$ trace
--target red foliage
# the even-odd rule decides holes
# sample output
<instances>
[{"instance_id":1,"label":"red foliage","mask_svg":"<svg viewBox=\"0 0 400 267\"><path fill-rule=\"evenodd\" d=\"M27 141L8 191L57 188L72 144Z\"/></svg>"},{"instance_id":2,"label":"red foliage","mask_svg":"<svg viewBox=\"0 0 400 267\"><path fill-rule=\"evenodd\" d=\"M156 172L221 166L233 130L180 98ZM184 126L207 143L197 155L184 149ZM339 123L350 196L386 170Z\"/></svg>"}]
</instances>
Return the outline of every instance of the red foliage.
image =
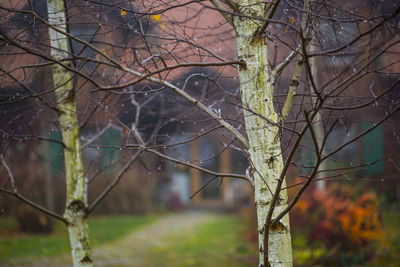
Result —
<instances>
[{"instance_id":1,"label":"red foliage","mask_svg":"<svg viewBox=\"0 0 400 267\"><path fill-rule=\"evenodd\" d=\"M342 248L360 248L366 246L370 241L380 239L380 224L377 199L375 194L371 192L366 192L357 197L351 187L343 185L338 186L331 186L327 189L323 191L318 191L311 189L297 204L291 214L292 228L301 227L302 229L309 228L309 239L312 241L317 240L325 242L329 246L339 243Z\"/></svg>"}]
</instances>

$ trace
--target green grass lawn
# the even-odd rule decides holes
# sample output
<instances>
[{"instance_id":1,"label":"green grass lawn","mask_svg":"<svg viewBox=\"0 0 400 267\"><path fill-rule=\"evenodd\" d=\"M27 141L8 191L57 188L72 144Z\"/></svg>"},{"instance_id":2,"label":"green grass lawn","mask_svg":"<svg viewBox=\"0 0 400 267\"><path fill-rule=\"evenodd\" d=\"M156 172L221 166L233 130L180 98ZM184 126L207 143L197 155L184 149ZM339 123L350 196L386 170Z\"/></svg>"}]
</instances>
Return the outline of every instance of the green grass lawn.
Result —
<instances>
[{"instance_id":1,"label":"green grass lawn","mask_svg":"<svg viewBox=\"0 0 400 267\"><path fill-rule=\"evenodd\" d=\"M400 219L400 212L396 211L387 211L382 213L383 225L382 224L383 233L384 237L383 248L377 248L378 255L377 264L381 266L400 266L400 229L399 225Z\"/></svg>"},{"instance_id":2,"label":"green grass lawn","mask_svg":"<svg viewBox=\"0 0 400 267\"><path fill-rule=\"evenodd\" d=\"M385 212L382 214L383 220L383 227L384 231L387 241L390 245L397 255L400 255L400 230L399 226L400 218L400 212L392 211L387 211L389 212Z\"/></svg>"},{"instance_id":3,"label":"green grass lawn","mask_svg":"<svg viewBox=\"0 0 400 267\"><path fill-rule=\"evenodd\" d=\"M220 215L196 226L179 232L167 235L162 242L151 246L144 251L144 266L216 266L229 266L238 267L253 266L257 264L257 253L248 241L243 238L244 220L236 216ZM0 261L14 262L13 259L25 258L33 261L46 256L57 256L53 259L60 259L70 253L68 237L64 224L57 224L53 233L49 235L24 235L18 234L0 238ZM141 216L108 216L90 218L90 233L92 244L96 247L124 236L129 232L156 220L162 220L162 216L157 217ZM16 223L10 218L0 218L0 228L15 228ZM118 245L118 241L111 244Z\"/></svg>"},{"instance_id":4,"label":"green grass lawn","mask_svg":"<svg viewBox=\"0 0 400 267\"><path fill-rule=\"evenodd\" d=\"M209 267L226 266L234 267L257 266L257 254L256 247L249 243L244 237L245 220L236 216L220 215L195 227L167 235L162 242L157 243L144 250L144 266L172 266L176 267L193 266L205 266ZM56 225L54 233L47 235L27 235L17 234L4 236L6 229L16 229L16 222L11 218L0 218L0 262L23 258L32 259L48 256L69 255L70 251L67 233L64 225L60 223ZM156 220L162 220L162 216L155 217L149 216L109 216L105 217L90 217L90 235L94 247L116 240L124 236L130 231L134 231ZM392 264L400 262L400 232L398 226L400 219L400 213L392 211L382 213L384 243L372 245L375 256L369 262L363 262L362 266L398 266ZM295 258L297 263L306 263L313 258L324 257L324 251L314 250L302 241L306 237L293 232ZM356 264L346 266L361 266Z\"/></svg>"},{"instance_id":5,"label":"green grass lawn","mask_svg":"<svg viewBox=\"0 0 400 267\"><path fill-rule=\"evenodd\" d=\"M43 256L51 256L65 253L69 253L70 249L68 235L65 225L63 223L57 222L53 233L44 235L38 234L34 235L20 234L4 237L0 237L0 261L8 260L16 258L31 257L39 258ZM95 246L117 239L129 232L137 229L155 220L150 216L118 216L96 217L89 218L90 236L92 245ZM17 223L14 218L6 217L0 218L0 227L3 233L8 230L15 231Z\"/></svg>"},{"instance_id":6,"label":"green grass lawn","mask_svg":"<svg viewBox=\"0 0 400 267\"><path fill-rule=\"evenodd\" d=\"M173 267L188 266L203 266L212 267L227 266L234 267L257 266L257 251L248 243L243 236L244 221L234 216L221 216L208 223L200 225L196 231L169 236L168 243L161 246L154 247L149 253L156 256L147 258L146 266L169 266Z\"/></svg>"}]
</instances>

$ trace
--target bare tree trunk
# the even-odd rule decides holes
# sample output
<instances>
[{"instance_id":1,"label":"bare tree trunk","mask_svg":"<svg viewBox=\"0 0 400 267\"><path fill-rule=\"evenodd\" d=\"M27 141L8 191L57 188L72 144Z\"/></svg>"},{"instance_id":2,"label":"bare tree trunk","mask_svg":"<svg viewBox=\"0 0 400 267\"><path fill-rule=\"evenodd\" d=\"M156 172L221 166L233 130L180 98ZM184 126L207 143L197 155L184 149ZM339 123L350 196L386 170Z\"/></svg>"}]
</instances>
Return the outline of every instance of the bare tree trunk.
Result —
<instances>
[{"instance_id":1,"label":"bare tree trunk","mask_svg":"<svg viewBox=\"0 0 400 267\"><path fill-rule=\"evenodd\" d=\"M265 263L264 235L266 220L272 197L281 174L283 166L280 144L281 140L280 119L273 106L273 87L268 69L268 63L267 46L264 38L258 38L252 41L254 34L259 26L253 20L237 17L234 22L237 34L237 40L238 58L244 62L239 71L240 87L245 119L246 130L248 137L250 158L254 171L255 199L258 221L259 251L259 266L292 266L292 255L291 240L288 215L284 216L280 222L282 226L274 229L269 228L268 249L268 257L269 263ZM257 0L249 0L241 4L243 13L252 17L257 16L262 17L264 13L264 4ZM287 194L284 189L280 194L273 215L279 214L287 205Z\"/></svg>"},{"instance_id":2,"label":"bare tree trunk","mask_svg":"<svg viewBox=\"0 0 400 267\"><path fill-rule=\"evenodd\" d=\"M324 145L323 142L325 134L323 118L320 110L316 114L314 121L314 129L315 135L319 149ZM309 59L311 70L311 75L313 80L317 90L319 83L318 62L318 57L313 57ZM319 173L315 175L316 183L316 187L318 191L323 191L326 187L326 182L318 179L324 176L324 173ZM316 105L318 99L310 82L309 86L310 90L312 105ZM319 171L326 170L328 166L327 165L327 160L321 162L318 169ZM310 53L317 52L317 48L310 42ZM323 155L324 150L321 150Z\"/></svg>"},{"instance_id":3,"label":"bare tree trunk","mask_svg":"<svg viewBox=\"0 0 400 267\"><path fill-rule=\"evenodd\" d=\"M88 234L87 213L87 204L85 200L85 189L83 167L79 134L79 127L76 110L76 103L71 74L58 64L53 64L52 71L59 118L63 141L65 145L64 153L67 189L66 196L66 207L64 217L68 222L68 229L72 252L73 262L73 266L92 266L91 251ZM68 37L55 29L66 31L66 20L64 0L47 0L47 5L49 17L49 35L51 47L51 54L54 59L58 60L62 60L68 57Z\"/></svg>"},{"instance_id":4,"label":"bare tree trunk","mask_svg":"<svg viewBox=\"0 0 400 267\"><path fill-rule=\"evenodd\" d=\"M49 164L44 164L43 169L43 173L45 177L45 198L46 208L52 211L56 210L55 209L54 197L53 190L53 177L52 177L50 169ZM44 142L43 147L42 145L42 150L46 152L43 153L49 153L50 149L50 146L48 142Z\"/></svg>"}]
</instances>

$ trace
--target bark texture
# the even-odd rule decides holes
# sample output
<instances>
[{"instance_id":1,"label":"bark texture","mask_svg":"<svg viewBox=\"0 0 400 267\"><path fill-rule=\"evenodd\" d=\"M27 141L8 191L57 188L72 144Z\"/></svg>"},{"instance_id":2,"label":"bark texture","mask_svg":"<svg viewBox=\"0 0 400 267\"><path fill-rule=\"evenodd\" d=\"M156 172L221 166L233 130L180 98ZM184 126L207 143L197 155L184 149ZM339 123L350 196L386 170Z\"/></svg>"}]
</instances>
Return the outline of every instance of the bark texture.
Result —
<instances>
[{"instance_id":1,"label":"bark texture","mask_svg":"<svg viewBox=\"0 0 400 267\"><path fill-rule=\"evenodd\" d=\"M72 252L73 262L74 267L88 266L92 266L91 249L88 235L87 212L87 206L84 189L85 188L83 167L79 134L79 126L77 118L75 94L73 87L71 74L58 64L53 64L52 71L59 118L63 141L65 145L64 154L67 190L66 195L66 209L63 217L68 221L68 230ZM63 0L47 0L47 6L49 18L49 35L51 47L51 55L54 59L59 61L68 57L68 41L67 37L56 29L66 32L66 23L65 6Z\"/></svg>"},{"instance_id":2,"label":"bark texture","mask_svg":"<svg viewBox=\"0 0 400 267\"><path fill-rule=\"evenodd\" d=\"M237 42L238 58L245 63L239 68L240 88L245 118L246 131L248 136L250 158L254 169L255 199L258 221L259 251L259 266L292 266L292 250L288 215L284 216L277 227L268 229L269 233L268 246L268 255L269 263L264 263L264 235L266 219L273 193L282 170L283 166L280 143L281 141L280 118L274 109L273 101L274 88L271 82L268 67L268 49L264 38L252 39L261 22L237 16L234 21L235 28L237 35ZM247 16L256 17L264 17L265 5L258 0L241 1L241 12ZM281 191L273 215L280 213L287 205L287 191Z\"/></svg>"}]
</instances>

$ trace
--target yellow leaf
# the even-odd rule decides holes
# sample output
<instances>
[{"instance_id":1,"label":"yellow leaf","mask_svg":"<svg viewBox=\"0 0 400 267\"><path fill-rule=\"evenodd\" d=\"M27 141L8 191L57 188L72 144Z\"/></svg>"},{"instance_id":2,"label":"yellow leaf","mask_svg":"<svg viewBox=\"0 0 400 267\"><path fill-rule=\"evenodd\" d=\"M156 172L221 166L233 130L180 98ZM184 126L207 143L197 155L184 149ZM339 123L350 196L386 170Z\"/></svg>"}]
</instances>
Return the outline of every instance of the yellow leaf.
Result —
<instances>
[{"instance_id":1,"label":"yellow leaf","mask_svg":"<svg viewBox=\"0 0 400 267\"><path fill-rule=\"evenodd\" d=\"M291 24L294 24L295 21L293 17L289 17L291 18L289 20Z\"/></svg>"},{"instance_id":2,"label":"yellow leaf","mask_svg":"<svg viewBox=\"0 0 400 267\"><path fill-rule=\"evenodd\" d=\"M127 15L127 11L125 10L121 10L121 16L123 17Z\"/></svg>"},{"instance_id":3,"label":"yellow leaf","mask_svg":"<svg viewBox=\"0 0 400 267\"><path fill-rule=\"evenodd\" d=\"M106 48L103 47L99 49L101 53L106 54L104 55L108 55L108 52ZM95 59L101 59L102 58L101 54L97 53L95 57L97 58Z\"/></svg>"},{"instance_id":4,"label":"yellow leaf","mask_svg":"<svg viewBox=\"0 0 400 267\"><path fill-rule=\"evenodd\" d=\"M152 15L152 19L157 22L160 20L161 16L162 15L156 14L158 15Z\"/></svg>"},{"instance_id":5,"label":"yellow leaf","mask_svg":"<svg viewBox=\"0 0 400 267\"><path fill-rule=\"evenodd\" d=\"M129 128L124 128L124 133L127 137L128 136L130 132Z\"/></svg>"}]
</instances>

